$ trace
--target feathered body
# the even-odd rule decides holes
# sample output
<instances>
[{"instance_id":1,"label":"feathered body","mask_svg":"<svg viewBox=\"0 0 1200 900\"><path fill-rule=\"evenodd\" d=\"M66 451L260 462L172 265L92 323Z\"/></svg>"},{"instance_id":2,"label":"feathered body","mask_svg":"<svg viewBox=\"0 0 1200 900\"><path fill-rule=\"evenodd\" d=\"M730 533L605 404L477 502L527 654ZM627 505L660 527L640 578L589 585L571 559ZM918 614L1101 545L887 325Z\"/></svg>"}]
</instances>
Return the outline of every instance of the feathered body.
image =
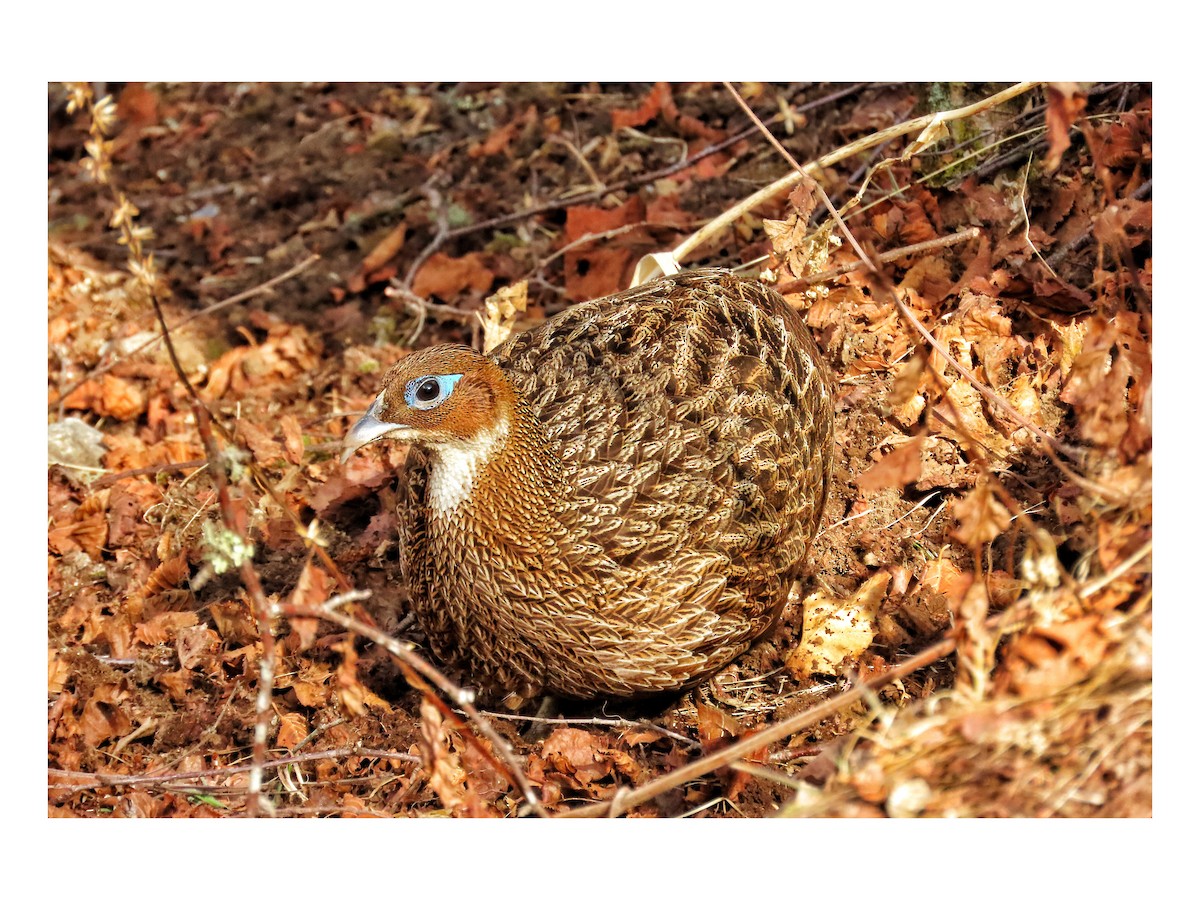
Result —
<instances>
[{"instance_id":1,"label":"feathered body","mask_svg":"<svg viewBox=\"0 0 1200 900\"><path fill-rule=\"evenodd\" d=\"M829 373L800 317L772 290L720 270L700 270L662 279L611 297L580 304L495 348L486 358L463 347L436 347L411 354L390 372L372 410L347 438L348 450L384 435L411 442L400 505L402 571L414 611L437 657L468 673L486 701L519 701L545 692L572 697L635 696L682 688L710 676L744 651L774 623L807 554L824 507L831 462L832 405Z\"/></svg>"}]
</instances>

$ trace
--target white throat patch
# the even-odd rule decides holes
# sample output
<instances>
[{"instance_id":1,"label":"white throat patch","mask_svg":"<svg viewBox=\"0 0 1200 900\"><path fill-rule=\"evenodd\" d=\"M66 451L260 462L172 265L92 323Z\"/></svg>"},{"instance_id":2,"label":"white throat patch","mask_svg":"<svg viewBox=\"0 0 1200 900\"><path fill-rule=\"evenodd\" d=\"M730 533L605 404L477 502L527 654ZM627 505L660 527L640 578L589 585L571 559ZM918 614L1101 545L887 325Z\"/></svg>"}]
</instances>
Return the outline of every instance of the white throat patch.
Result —
<instances>
[{"instance_id":1,"label":"white throat patch","mask_svg":"<svg viewBox=\"0 0 1200 900\"><path fill-rule=\"evenodd\" d=\"M478 474L503 444L509 433L508 421L502 421L492 428L480 432L474 440L455 443L444 443L430 448L432 458L427 498L432 511L443 515L451 513L470 497Z\"/></svg>"}]
</instances>

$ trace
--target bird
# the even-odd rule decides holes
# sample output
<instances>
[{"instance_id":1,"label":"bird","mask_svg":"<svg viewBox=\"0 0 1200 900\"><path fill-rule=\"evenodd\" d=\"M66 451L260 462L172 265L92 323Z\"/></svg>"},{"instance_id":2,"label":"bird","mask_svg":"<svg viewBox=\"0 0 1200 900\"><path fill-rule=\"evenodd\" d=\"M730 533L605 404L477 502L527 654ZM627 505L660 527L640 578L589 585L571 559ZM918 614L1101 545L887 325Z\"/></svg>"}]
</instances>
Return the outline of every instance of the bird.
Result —
<instances>
[{"instance_id":1,"label":"bird","mask_svg":"<svg viewBox=\"0 0 1200 900\"><path fill-rule=\"evenodd\" d=\"M398 501L401 582L434 656L469 678L479 701L516 710L536 698L642 698L685 690L713 676L771 630L805 564L829 492L833 438L832 375L800 315L772 288L721 269L698 269L660 278L616 295L576 304L483 354L465 346L439 345L411 352L385 374L378 396L343 439L343 461L362 446L384 438L409 444Z\"/></svg>"}]
</instances>

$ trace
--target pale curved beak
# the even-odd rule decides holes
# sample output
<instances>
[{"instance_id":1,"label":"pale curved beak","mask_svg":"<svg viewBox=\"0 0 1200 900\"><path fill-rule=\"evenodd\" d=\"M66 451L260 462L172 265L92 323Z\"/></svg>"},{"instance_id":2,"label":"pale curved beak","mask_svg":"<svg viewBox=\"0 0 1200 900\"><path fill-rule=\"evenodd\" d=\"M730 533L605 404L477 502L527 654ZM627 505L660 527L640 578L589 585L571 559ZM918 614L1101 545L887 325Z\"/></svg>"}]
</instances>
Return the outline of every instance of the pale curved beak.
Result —
<instances>
[{"instance_id":1,"label":"pale curved beak","mask_svg":"<svg viewBox=\"0 0 1200 900\"><path fill-rule=\"evenodd\" d=\"M353 426L345 436L342 443L343 449L340 460L343 465L356 450L391 433L399 437L412 431L409 426L381 421L381 416L383 394L379 394L366 412Z\"/></svg>"}]
</instances>

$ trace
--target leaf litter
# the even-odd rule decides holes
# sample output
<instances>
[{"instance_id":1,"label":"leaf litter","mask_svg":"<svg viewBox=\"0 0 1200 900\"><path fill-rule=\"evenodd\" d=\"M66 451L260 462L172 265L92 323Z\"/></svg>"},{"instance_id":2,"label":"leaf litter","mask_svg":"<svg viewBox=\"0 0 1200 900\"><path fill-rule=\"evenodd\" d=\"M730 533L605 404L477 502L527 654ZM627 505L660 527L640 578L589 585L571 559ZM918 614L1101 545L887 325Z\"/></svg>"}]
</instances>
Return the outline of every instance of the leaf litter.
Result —
<instances>
[{"instance_id":1,"label":"leaf litter","mask_svg":"<svg viewBox=\"0 0 1200 900\"><path fill-rule=\"evenodd\" d=\"M979 227L979 237L898 258L883 268L893 298L862 265L790 298L806 317L838 378L838 459L824 526L803 582L774 634L696 692L626 708L607 726L590 709L534 740L507 719L494 720L548 813L608 802L809 707L939 641L950 641L950 663L918 670L739 764L656 794L627 815L988 815L1143 816L1151 814L1151 649L1152 104L1148 85L1051 85L933 134L906 157L897 141L865 188L857 162L826 170L823 185L841 211L856 239L877 254ZM261 129L254 151L237 151L241 113L215 114L228 87L129 85L119 98L114 171L123 182L158 184L137 199L174 290L169 322L269 279L312 251L322 260L284 284L172 331L180 364L262 477L230 455L231 505L255 541L253 565L271 602L323 604L341 588L312 551L317 542L371 599L349 606L361 620L418 642L394 587L396 474L406 449L382 446L338 466L336 447L353 414L369 404L380 373L416 344L499 338L578 300L623 289L640 255L669 246L789 167L751 134L708 154L747 123L719 85L650 86L249 86L243 105ZM122 273L124 249L108 236L104 195L84 174L83 132L51 88L48 400L52 440L63 448L48 470L48 806L51 816L219 816L243 810L262 651L253 605L237 574L212 565L221 506L187 396L160 342L141 350L156 326L140 280ZM385 649L314 618L279 619L269 741L272 758L299 761L267 771L267 794L278 814L513 816L526 805L513 779L498 772L485 739L470 740L405 680ZM806 189L767 202L709 243L689 264L759 263L781 283L860 262ZM742 93L756 110L799 109L788 149L802 161L907 117L929 85L836 92L825 86L752 85ZM1030 154L1004 162L1008 136L1036 127L1045 139ZM932 333L936 346L914 338L898 302ZM675 169L682 154L704 153L692 168ZM285 511L256 485L267 476ZM292 122L310 136L295 146ZM539 203L544 212L504 218Z\"/></svg>"}]
</instances>

